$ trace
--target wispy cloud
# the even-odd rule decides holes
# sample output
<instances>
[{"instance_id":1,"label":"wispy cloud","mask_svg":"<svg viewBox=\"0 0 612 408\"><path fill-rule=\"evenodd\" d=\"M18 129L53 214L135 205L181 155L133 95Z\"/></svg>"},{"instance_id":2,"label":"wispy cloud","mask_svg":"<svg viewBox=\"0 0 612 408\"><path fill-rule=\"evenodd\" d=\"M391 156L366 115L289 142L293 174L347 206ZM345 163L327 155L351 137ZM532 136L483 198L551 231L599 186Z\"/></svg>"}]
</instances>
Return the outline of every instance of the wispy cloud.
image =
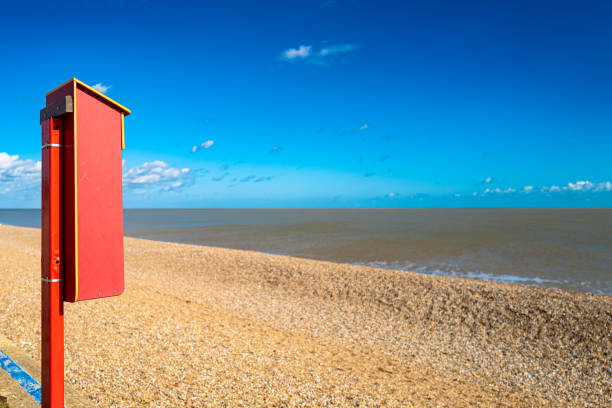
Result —
<instances>
[{"instance_id":1,"label":"wispy cloud","mask_svg":"<svg viewBox=\"0 0 612 408\"><path fill-rule=\"evenodd\" d=\"M612 182L608 181L605 182L599 183L598 183L594 190L596 192L608 192L612 191Z\"/></svg>"},{"instance_id":2,"label":"wispy cloud","mask_svg":"<svg viewBox=\"0 0 612 408\"><path fill-rule=\"evenodd\" d=\"M550 186L545 186L541 187L541 191L549 193L564 192L584 192L582 193L591 192L595 193L606 192L612 192L612 182L608 181L594 183L587 180L582 181L570 182L564 186L558 186L554 185Z\"/></svg>"},{"instance_id":3,"label":"wispy cloud","mask_svg":"<svg viewBox=\"0 0 612 408\"><path fill-rule=\"evenodd\" d=\"M264 182L265 181L269 181L273 179L273 177L271 176L259 176L261 177L257 177L254 181L256 183Z\"/></svg>"},{"instance_id":4,"label":"wispy cloud","mask_svg":"<svg viewBox=\"0 0 612 408\"><path fill-rule=\"evenodd\" d=\"M278 146L274 146L270 149L269 153L271 154L280 153L282 151L282 147Z\"/></svg>"},{"instance_id":5,"label":"wispy cloud","mask_svg":"<svg viewBox=\"0 0 612 408\"><path fill-rule=\"evenodd\" d=\"M513 193L517 192L517 190L513 188L500 189L500 188L487 188L483 191L483 195L492 194L506 194Z\"/></svg>"},{"instance_id":6,"label":"wispy cloud","mask_svg":"<svg viewBox=\"0 0 612 408\"><path fill-rule=\"evenodd\" d=\"M396 139L400 136L399 135L398 133L386 133L383 137L383 139L388 141Z\"/></svg>"},{"instance_id":7,"label":"wispy cloud","mask_svg":"<svg viewBox=\"0 0 612 408\"><path fill-rule=\"evenodd\" d=\"M191 152L191 153L195 153L200 149L207 149L213 146L216 143L212 140L208 140L206 141L201 143L199 146L195 145L192 147Z\"/></svg>"},{"instance_id":8,"label":"wispy cloud","mask_svg":"<svg viewBox=\"0 0 612 408\"><path fill-rule=\"evenodd\" d=\"M101 83L96 83L96 84L92 86L92 88L102 93L106 93L111 86L110 85L106 86Z\"/></svg>"},{"instance_id":9,"label":"wispy cloud","mask_svg":"<svg viewBox=\"0 0 612 408\"><path fill-rule=\"evenodd\" d=\"M326 8L337 4L337 1L335 0L326 0L322 2L321 1L320 6L322 8Z\"/></svg>"},{"instance_id":10,"label":"wispy cloud","mask_svg":"<svg viewBox=\"0 0 612 408\"><path fill-rule=\"evenodd\" d=\"M22 160L18 155L10 155L5 152L0 152L0 194L10 193L15 191L34 190L34 188L40 186L41 162L29 159Z\"/></svg>"},{"instance_id":11,"label":"wispy cloud","mask_svg":"<svg viewBox=\"0 0 612 408\"><path fill-rule=\"evenodd\" d=\"M225 172L225 173L221 175L216 177L212 177L211 180L214 182L219 182L225 179L225 177L229 175L230 174L229 172Z\"/></svg>"},{"instance_id":12,"label":"wispy cloud","mask_svg":"<svg viewBox=\"0 0 612 408\"><path fill-rule=\"evenodd\" d=\"M301 60L313 64L327 66L325 65L330 65L330 59L337 55L347 53L358 49L360 47L355 44L346 43L344 44L335 44L321 47L318 51L314 51L312 45L301 45L297 48L290 48L282 52L280 56L280 60L291 61Z\"/></svg>"},{"instance_id":13,"label":"wispy cloud","mask_svg":"<svg viewBox=\"0 0 612 408\"><path fill-rule=\"evenodd\" d=\"M324 57L336 54L349 52L355 50L359 48L356 44L338 44L336 45L332 45L321 49L318 53L319 57Z\"/></svg>"},{"instance_id":14,"label":"wispy cloud","mask_svg":"<svg viewBox=\"0 0 612 408\"><path fill-rule=\"evenodd\" d=\"M165 191L178 191L182 190L183 187L185 187L185 182L183 181L175 181L177 182L173 182L162 187L162 190Z\"/></svg>"},{"instance_id":15,"label":"wispy cloud","mask_svg":"<svg viewBox=\"0 0 612 408\"><path fill-rule=\"evenodd\" d=\"M483 184L491 184L489 183L493 182L493 178L490 176L486 177L483 181Z\"/></svg>"},{"instance_id":16,"label":"wispy cloud","mask_svg":"<svg viewBox=\"0 0 612 408\"><path fill-rule=\"evenodd\" d=\"M263 176L250 175L240 178L236 178L232 179L232 183L237 182L242 183L246 183L250 182L259 183L272 180L274 176Z\"/></svg>"},{"instance_id":17,"label":"wispy cloud","mask_svg":"<svg viewBox=\"0 0 612 408\"><path fill-rule=\"evenodd\" d=\"M369 127L370 126L366 123L365 123L358 129L361 131L367 130Z\"/></svg>"},{"instance_id":18,"label":"wispy cloud","mask_svg":"<svg viewBox=\"0 0 612 408\"><path fill-rule=\"evenodd\" d=\"M178 190L192 182L192 171L188 168L174 168L162 161L147 162L135 167L128 168L125 161L123 161L123 182L124 186L142 191L148 190L167 191Z\"/></svg>"},{"instance_id":19,"label":"wispy cloud","mask_svg":"<svg viewBox=\"0 0 612 408\"><path fill-rule=\"evenodd\" d=\"M515 188L511 187L503 188L498 187L494 188L485 188L480 195L484 196L492 194L534 194L538 192L546 194L564 193L569 194L578 194L597 193L612 192L612 182L608 181L598 182L597 183L586 180L570 182L563 186L554 185L548 186L542 186L538 188L532 185L526 185L520 188ZM487 178L483 183L490 183L492 180L488 182L486 180L491 178ZM474 192L474 196L478 195L478 193Z\"/></svg>"}]
</instances>

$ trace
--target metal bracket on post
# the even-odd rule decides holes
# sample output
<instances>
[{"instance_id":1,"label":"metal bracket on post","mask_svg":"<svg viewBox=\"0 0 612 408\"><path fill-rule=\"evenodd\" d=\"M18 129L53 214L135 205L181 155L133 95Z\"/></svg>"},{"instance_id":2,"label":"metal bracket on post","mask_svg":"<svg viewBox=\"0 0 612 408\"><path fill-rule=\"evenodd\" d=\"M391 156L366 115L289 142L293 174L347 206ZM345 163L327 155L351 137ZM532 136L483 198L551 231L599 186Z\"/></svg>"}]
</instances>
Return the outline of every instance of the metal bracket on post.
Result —
<instances>
[{"instance_id":1,"label":"metal bracket on post","mask_svg":"<svg viewBox=\"0 0 612 408\"><path fill-rule=\"evenodd\" d=\"M44 278L41 278L42 281L48 283L55 283L62 282L65 280L63 279L51 279L43 277Z\"/></svg>"},{"instance_id":2,"label":"metal bracket on post","mask_svg":"<svg viewBox=\"0 0 612 408\"><path fill-rule=\"evenodd\" d=\"M73 99L71 95L67 95L63 98L40 110L40 121L41 123L51 118L55 117L59 117L64 115L68 113L73 113L74 110L73 105Z\"/></svg>"}]
</instances>

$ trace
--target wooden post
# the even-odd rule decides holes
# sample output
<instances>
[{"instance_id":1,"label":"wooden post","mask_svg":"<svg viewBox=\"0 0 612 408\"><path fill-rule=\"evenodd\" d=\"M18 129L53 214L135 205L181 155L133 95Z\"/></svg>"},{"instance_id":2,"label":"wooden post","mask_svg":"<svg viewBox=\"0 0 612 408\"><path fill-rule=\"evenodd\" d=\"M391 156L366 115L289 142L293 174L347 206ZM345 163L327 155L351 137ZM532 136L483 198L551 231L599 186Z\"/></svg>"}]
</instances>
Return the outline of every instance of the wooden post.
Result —
<instances>
[{"instance_id":1,"label":"wooden post","mask_svg":"<svg viewBox=\"0 0 612 408\"><path fill-rule=\"evenodd\" d=\"M42 122L42 211L41 284L42 362L41 366L42 390L42 408L64 408L64 357L63 264L62 253L63 233L62 229L63 205L62 195L63 191L63 123L62 118L50 118Z\"/></svg>"}]
</instances>

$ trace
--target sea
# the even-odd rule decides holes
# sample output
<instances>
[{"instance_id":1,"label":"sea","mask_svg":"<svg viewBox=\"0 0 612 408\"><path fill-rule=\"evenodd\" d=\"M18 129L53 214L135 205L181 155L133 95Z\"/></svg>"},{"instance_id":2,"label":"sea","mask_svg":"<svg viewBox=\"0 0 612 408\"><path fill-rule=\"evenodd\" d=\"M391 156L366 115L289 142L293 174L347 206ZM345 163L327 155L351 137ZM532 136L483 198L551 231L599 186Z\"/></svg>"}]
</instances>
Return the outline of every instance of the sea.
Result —
<instances>
[{"instance_id":1,"label":"sea","mask_svg":"<svg viewBox=\"0 0 612 408\"><path fill-rule=\"evenodd\" d=\"M550 287L612 296L612 209L272 209L125 209L124 214L124 232L126 236L155 240L249 250L329 261L430 274ZM40 227L40 210L6 210L0 210L0 224L34 227Z\"/></svg>"}]
</instances>

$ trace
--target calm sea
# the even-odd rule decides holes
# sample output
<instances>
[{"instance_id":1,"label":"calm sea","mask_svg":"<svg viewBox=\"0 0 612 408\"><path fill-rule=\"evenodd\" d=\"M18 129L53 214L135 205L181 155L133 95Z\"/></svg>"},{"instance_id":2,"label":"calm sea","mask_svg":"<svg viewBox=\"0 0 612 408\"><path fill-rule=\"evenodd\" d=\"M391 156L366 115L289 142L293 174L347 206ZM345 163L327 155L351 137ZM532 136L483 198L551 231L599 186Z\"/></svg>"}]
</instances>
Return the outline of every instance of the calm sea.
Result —
<instances>
[{"instance_id":1,"label":"calm sea","mask_svg":"<svg viewBox=\"0 0 612 408\"><path fill-rule=\"evenodd\" d=\"M125 235L141 238L252 250L339 262L414 271L422 273L547 286L608 295L612 295L612 210L536 209L410 210L210 210L125 210ZM40 210L0 210L0 223L36 227L40 226Z\"/></svg>"}]
</instances>

